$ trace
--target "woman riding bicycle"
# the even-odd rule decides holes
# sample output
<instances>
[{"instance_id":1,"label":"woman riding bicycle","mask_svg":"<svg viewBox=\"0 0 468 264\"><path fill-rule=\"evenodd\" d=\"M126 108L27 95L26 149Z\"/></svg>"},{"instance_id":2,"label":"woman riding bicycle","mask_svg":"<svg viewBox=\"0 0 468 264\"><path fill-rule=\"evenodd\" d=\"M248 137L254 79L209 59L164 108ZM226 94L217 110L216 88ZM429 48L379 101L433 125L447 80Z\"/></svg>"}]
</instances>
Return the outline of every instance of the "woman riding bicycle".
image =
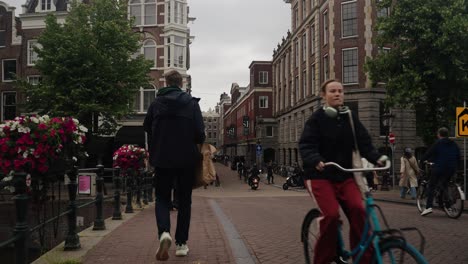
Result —
<instances>
[{"instance_id":1,"label":"woman riding bicycle","mask_svg":"<svg viewBox=\"0 0 468 264\"><path fill-rule=\"evenodd\" d=\"M313 113L306 123L299 144L300 153L303 161L305 184L308 191L314 197L323 217L320 223L320 236L317 241L315 248L321 254L314 254L314 264L327 264L335 260L336 252L336 247L338 236L339 212L339 205L343 205L343 209L350 223L350 243L353 248L358 245L364 227L366 215L359 188L354 179L352 173L344 173L333 167L325 167L324 162L335 162L346 168L352 168L352 153L355 148L349 115L349 109L343 105L344 98L343 85L335 80L328 80L322 84L321 95L325 102L324 106ZM352 114L359 150L362 156L372 163L383 166L384 160L373 146L369 134L356 115ZM367 251L363 257L361 263L369 263L373 252Z\"/></svg>"}]
</instances>

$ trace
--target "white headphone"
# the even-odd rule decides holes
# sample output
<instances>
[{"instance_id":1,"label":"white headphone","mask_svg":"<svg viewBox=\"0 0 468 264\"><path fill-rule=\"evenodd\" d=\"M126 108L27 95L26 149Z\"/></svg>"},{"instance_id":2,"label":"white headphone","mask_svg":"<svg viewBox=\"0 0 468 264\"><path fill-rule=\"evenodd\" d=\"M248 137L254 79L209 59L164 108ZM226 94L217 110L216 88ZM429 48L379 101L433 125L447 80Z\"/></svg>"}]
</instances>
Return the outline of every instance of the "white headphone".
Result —
<instances>
[{"instance_id":1,"label":"white headphone","mask_svg":"<svg viewBox=\"0 0 468 264\"><path fill-rule=\"evenodd\" d=\"M323 109L326 115L332 118L336 118L338 115L339 114L345 114L349 112L350 110L348 106L339 106L338 109L329 106L324 104Z\"/></svg>"}]
</instances>

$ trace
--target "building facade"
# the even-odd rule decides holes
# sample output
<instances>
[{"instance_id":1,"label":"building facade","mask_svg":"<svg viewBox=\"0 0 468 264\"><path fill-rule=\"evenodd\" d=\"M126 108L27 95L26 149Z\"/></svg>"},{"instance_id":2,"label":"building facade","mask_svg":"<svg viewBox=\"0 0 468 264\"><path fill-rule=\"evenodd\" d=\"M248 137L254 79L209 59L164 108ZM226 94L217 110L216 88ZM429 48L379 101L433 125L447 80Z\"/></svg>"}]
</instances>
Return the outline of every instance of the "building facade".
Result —
<instances>
[{"instance_id":1,"label":"building facade","mask_svg":"<svg viewBox=\"0 0 468 264\"><path fill-rule=\"evenodd\" d=\"M278 122L278 140L276 161L280 164L291 165L296 162L302 163L298 150L298 144L304 124L313 112L322 106L320 86L325 80L334 79L342 81L345 92L345 104L358 114L362 122L371 134L374 144L383 153L391 156L392 152L386 139L390 130L398 136L400 148L395 148L395 153L401 153L404 146L417 147L414 113L410 111L394 110L384 115L388 110L384 109L385 88L379 87L372 87L370 79L364 71L364 65L367 57L377 56L379 52L385 52L386 48L380 49L374 44L377 32L373 29L378 17L389 15L389 10L377 10L375 1L339 0L284 0L291 8L291 31L282 39L273 52L273 77L274 114Z\"/></svg>"},{"instance_id":2,"label":"building facade","mask_svg":"<svg viewBox=\"0 0 468 264\"><path fill-rule=\"evenodd\" d=\"M220 130L222 130L223 129L219 129L219 113L218 113L214 110L209 109L209 111L203 112L202 111L203 120L205 127L205 133L206 137L205 142L206 143L210 144L217 148L219 147L218 136Z\"/></svg>"},{"instance_id":3,"label":"building facade","mask_svg":"<svg viewBox=\"0 0 468 264\"><path fill-rule=\"evenodd\" d=\"M223 127L224 133L223 146L224 154L231 156L229 157L243 156L248 166L254 163L260 164L270 161L275 160L276 133L276 122L273 117L272 90L272 65L271 61L253 61L249 67L250 71L250 84L246 87L241 87L234 82L231 87L231 105L225 112L223 116Z\"/></svg>"},{"instance_id":4,"label":"building facade","mask_svg":"<svg viewBox=\"0 0 468 264\"><path fill-rule=\"evenodd\" d=\"M217 141L218 143L218 153L216 154L222 155L226 154L225 153L224 143L224 139L226 132L224 128L224 123L223 118L225 113L229 108L231 105L231 100L230 96L226 93L224 93L220 95L220 100L217 104L215 108L215 111L219 114L218 125L218 130L219 128Z\"/></svg>"},{"instance_id":5,"label":"building facade","mask_svg":"<svg viewBox=\"0 0 468 264\"><path fill-rule=\"evenodd\" d=\"M195 19L189 17L189 10L186 0L129 0L128 5L128 11L129 17L134 17L134 31L140 35L141 43L141 48L135 55L141 54L148 60L152 61L153 65L150 72L151 81L147 87L141 87L139 92L135 96L133 107L135 114L121 121L123 126L134 126L141 127L147 109L155 97L158 89L165 86L164 73L174 69L180 72L184 78L183 83L183 88L190 92L191 88L191 79L187 72L190 66L189 51L189 46L193 38L188 27L188 22ZM13 118L23 111L17 106L24 103L24 97L13 85L13 76L28 80L32 85L41 81L41 73L34 67L38 57L33 48L37 43L37 39L45 28L45 17L49 14L53 13L62 24L67 16L70 3L64 0L53 1L49 0L40 0L38 1L27 1L19 17L15 17L15 9L0 1L0 57L2 65L2 79L0 86L2 97L0 104L1 114L0 121Z\"/></svg>"}]
</instances>

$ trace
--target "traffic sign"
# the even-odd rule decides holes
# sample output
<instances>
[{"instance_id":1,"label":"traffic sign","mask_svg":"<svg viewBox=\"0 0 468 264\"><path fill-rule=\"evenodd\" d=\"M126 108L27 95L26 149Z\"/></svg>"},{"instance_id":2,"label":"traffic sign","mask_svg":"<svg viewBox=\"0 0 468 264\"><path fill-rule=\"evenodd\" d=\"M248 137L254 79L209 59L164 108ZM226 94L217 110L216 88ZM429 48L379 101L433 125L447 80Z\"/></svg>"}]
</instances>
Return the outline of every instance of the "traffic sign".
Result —
<instances>
[{"instance_id":1,"label":"traffic sign","mask_svg":"<svg viewBox=\"0 0 468 264\"><path fill-rule=\"evenodd\" d=\"M388 138L389 136L389 142L390 144L394 144L395 142L395 135L391 132L390 131Z\"/></svg>"},{"instance_id":2,"label":"traffic sign","mask_svg":"<svg viewBox=\"0 0 468 264\"><path fill-rule=\"evenodd\" d=\"M459 137L468 137L468 108L464 107L457 107L456 110L456 128L457 126L456 132L457 130L456 136Z\"/></svg>"},{"instance_id":3,"label":"traffic sign","mask_svg":"<svg viewBox=\"0 0 468 264\"><path fill-rule=\"evenodd\" d=\"M262 150L262 146L259 144L257 144L256 147L257 152L261 152Z\"/></svg>"}]
</instances>

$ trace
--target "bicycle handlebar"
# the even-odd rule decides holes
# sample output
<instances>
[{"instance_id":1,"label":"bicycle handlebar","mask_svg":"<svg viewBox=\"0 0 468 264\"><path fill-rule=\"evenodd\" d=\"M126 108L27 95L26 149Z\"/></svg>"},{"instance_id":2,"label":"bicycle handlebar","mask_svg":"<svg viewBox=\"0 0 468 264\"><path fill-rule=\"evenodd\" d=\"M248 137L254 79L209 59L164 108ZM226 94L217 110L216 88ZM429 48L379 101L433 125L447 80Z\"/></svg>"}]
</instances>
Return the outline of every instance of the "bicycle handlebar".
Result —
<instances>
[{"instance_id":1,"label":"bicycle handlebar","mask_svg":"<svg viewBox=\"0 0 468 264\"><path fill-rule=\"evenodd\" d=\"M378 171L383 171L389 169L391 165L391 161L390 160L386 160L386 163L384 167L365 168L360 168L346 169L334 162L327 162L326 161L325 166L329 166L331 165L336 167L342 171L347 172L359 172Z\"/></svg>"}]
</instances>

